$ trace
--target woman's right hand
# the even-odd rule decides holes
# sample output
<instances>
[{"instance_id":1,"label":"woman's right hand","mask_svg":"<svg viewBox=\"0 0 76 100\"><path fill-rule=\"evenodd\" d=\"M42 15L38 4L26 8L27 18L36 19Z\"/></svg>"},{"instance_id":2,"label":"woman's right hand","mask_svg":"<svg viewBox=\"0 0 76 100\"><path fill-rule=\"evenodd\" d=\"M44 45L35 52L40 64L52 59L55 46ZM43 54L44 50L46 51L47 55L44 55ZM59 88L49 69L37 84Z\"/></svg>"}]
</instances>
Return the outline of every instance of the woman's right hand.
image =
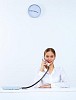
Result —
<instances>
[{"instance_id":1,"label":"woman's right hand","mask_svg":"<svg viewBox=\"0 0 76 100\"><path fill-rule=\"evenodd\" d=\"M47 66L46 61L45 61L42 59L40 70L41 71L43 72L46 67Z\"/></svg>"}]
</instances>

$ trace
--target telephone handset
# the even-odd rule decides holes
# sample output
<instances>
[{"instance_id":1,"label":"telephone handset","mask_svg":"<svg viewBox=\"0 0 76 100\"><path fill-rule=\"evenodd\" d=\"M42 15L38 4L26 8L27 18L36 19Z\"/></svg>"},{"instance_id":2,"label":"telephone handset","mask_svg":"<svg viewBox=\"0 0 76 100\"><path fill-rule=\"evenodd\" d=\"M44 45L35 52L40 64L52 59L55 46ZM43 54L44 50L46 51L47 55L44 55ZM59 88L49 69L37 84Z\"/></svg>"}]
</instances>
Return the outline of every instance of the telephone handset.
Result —
<instances>
[{"instance_id":1,"label":"telephone handset","mask_svg":"<svg viewBox=\"0 0 76 100\"><path fill-rule=\"evenodd\" d=\"M46 59L42 59L46 64L47 68L48 66L49 68L50 64Z\"/></svg>"}]
</instances>

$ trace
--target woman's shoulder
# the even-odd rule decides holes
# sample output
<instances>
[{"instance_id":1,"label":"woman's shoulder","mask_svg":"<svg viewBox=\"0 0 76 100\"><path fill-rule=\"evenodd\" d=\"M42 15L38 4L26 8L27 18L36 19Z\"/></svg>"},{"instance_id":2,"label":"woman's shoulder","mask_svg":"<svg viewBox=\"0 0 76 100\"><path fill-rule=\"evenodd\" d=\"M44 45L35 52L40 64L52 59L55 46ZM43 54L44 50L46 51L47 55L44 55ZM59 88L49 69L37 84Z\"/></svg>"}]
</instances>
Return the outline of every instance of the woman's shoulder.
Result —
<instances>
[{"instance_id":1,"label":"woman's shoulder","mask_svg":"<svg viewBox=\"0 0 76 100\"><path fill-rule=\"evenodd\" d=\"M59 72L64 71L64 68L60 66L54 68L56 69L54 70L61 71Z\"/></svg>"}]
</instances>

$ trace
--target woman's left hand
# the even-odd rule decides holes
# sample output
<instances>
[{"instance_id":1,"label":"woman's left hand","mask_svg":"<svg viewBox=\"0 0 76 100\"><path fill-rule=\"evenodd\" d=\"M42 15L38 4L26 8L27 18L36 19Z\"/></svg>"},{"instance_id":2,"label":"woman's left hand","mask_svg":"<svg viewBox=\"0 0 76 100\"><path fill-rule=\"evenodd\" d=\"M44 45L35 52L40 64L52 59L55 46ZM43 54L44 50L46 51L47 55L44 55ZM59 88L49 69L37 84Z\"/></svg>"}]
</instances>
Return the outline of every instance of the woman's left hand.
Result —
<instances>
[{"instance_id":1,"label":"woman's left hand","mask_svg":"<svg viewBox=\"0 0 76 100\"><path fill-rule=\"evenodd\" d=\"M40 88L51 88L51 84L45 84L39 87Z\"/></svg>"}]
</instances>

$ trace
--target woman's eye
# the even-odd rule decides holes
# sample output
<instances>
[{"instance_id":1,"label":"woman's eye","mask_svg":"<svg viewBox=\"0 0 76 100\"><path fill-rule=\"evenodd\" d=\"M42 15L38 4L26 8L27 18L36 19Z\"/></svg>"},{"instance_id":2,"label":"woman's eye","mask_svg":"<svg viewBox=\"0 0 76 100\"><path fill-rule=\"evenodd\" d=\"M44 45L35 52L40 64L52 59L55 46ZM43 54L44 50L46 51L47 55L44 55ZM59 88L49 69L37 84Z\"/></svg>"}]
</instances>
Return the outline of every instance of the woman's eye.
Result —
<instances>
[{"instance_id":1,"label":"woman's eye","mask_svg":"<svg viewBox=\"0 0 76 100\"><path fill-rule=\"evenodd\" d=\"M53 58L53 56L50 57Z\"/></svg>"},{"instance_id":2,"label":"woman's eye","mask_svg":"<svg viewBox=\"0 0 76 100\"><path fill-rule=\"evenodd\" d=\"M46 55L46 58L50 58L48 57L53 58L54 56L53 55L49 56Z\"/></svg>"},{"instance_id":3,"label":"woman's eye","mask_svg":"<svg viewBox=\"0 0 76 100\"><path fill-rule=\"evenodd\" d=\"M45 56L48 58L50 56Z\"/></svg>"}]
</instances>

